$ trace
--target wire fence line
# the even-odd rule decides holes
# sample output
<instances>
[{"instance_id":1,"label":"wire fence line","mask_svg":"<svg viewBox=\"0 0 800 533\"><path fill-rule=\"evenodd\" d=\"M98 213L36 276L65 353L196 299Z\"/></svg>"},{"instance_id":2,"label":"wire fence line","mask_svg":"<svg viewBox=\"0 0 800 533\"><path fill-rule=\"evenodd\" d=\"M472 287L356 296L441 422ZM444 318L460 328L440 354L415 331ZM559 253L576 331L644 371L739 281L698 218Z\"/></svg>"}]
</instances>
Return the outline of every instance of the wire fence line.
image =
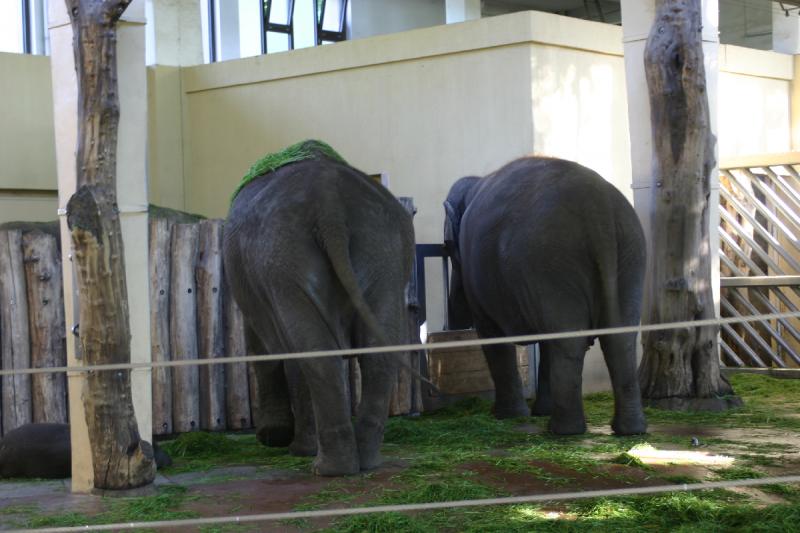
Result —
<instances>
[{"instance_id":1,"label":"wire fence line","mask_svg":"<svg viewBox=\"0 0 800 533\"><path fill-rule=\"evenodd\" d=\"M307 511L297 511L248 515L234 515L218 517L140 522L134 522L66 527L57 527L15 531L33 531L41 533L69 533L83 531L113 531L147 528L190 527L303 519L330 518L378 513L399 512L414 512L476 507L537 503L584 499L649 495L674 492L683 492L792 483L800 483L800 475L686 484L623 488L507 497L412 504L403 504Z\"/></svg>"},{"instance_id":2,"label":"wire fence line","mask_svg":"<svg viewBox=\"0 0 800 533\"><path fill-rule=\"evenodd\" d=\"M723 325L794 318L800 318L800 311L791 312L751 315L634 326L615 327L552 333L499 337L470 340L383 346L274 354L238 356L142 362L95 365L86 365L9 369L0 369L0 377L5 376L59 373L83 373L101 371L130 370L154 368L241 363L315 358L324 357L338 357L438 349L459 348L509 343L516 344L528 344L544 341L585 337L592 338L605 335L636 333L705 327L719 327Z\"/></svg>"}]
</instances>

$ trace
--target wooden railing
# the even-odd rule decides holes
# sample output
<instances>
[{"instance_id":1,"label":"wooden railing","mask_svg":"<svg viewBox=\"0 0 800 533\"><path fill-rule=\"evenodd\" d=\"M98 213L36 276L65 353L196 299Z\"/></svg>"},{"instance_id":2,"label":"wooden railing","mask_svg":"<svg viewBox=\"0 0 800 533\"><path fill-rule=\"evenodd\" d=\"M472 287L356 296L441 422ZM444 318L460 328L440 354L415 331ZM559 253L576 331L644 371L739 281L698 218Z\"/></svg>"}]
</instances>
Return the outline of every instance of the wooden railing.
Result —
<instances>
[{"instance_id":1,"label":"wooden railing","mask_svg":"<svg viewBox=\"0 0 800 533\"><path fill-rule=\"evenodd\" d=\"M721 313L725 318L767 313L792 312L800 310L800 172L800 152L731 159L722 162L720 181L720 215ZM742 367L777 367L800 366L800 322L795 318L722 326L721 360L724 365Z\"/></svg>"}]
</instances>

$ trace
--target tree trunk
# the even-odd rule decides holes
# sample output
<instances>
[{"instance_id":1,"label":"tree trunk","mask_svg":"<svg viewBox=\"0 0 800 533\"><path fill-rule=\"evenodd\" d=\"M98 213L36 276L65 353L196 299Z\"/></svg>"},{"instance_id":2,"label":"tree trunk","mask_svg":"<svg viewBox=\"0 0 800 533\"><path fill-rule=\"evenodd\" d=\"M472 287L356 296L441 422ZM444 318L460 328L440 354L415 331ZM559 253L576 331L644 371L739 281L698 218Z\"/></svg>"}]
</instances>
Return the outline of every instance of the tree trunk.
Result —
<instances>
[{"instance_id":1,"label":"tree trunk","mask_svg":"<svg viewBox=\"0 0 800 533\"><path fill-rule=\"evenodd\" d=\"M23 244L29 317L31 364L35 368L57 367L66 365L66 329L64 313L61 255L56 237L37 231L25 233L23 237ZM66 377L64 373L32 375L33 421L37 423L67 423L67 398Z\"/></svg>"},{"instance_id":2,"label":"tree trunk","mask_svg":"<svg viewBox=\"0 0 800 533\"><path fill-rule=\"evenodd\" d=\"M653 324L714 318L715 313L711 282L711 261L709 239L709 201L711 173L715 168L714 138L711 132L702 47L700 0L658 0L655 20L645 49L645 70L650 94L653 150L653 203L649 275L645 296L645 323ZM716 326L665 330L643 334L644 356L639 372L645 404L670 409L719 410L740 403L719 370Z\"/></svg>"},{"instance_id":3,"label":"tree trunk","mask_svg":"<svg viewBox=\"0 0 800 533\"><path fill-rule=\"evenodd\" d=\"M78 90L77 190L67 204L67 220L71 236L80 304L80 341L84 363L92 365L130 362L130 330L122 238L116 198L116 159L119 106L117 93L116 24L131 0L66 0L73 31ZM83 391L83 399L93 458L94 487L102 489L125 489L151 483L155 476L152 446L140 438L132 402L130 371L96 371L88 374Z\"/></svg>"}]
</instances>

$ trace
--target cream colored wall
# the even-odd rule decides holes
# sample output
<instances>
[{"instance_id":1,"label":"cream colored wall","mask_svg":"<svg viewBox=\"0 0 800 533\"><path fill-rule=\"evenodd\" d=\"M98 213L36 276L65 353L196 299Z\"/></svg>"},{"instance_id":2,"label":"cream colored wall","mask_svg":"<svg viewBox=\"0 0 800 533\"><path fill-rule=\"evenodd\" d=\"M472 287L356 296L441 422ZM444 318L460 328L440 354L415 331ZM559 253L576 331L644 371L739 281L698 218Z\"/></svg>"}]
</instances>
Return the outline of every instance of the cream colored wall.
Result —
<instances>
[{"instance_id":1,"label":"cream colored wall","mask_svg":"<svg viewBox=\"0 0 800 533\"><path fill-rule=\"evenodd\" d=\"M510 159L533 151L531 112L531 25L529 17L501 17L492 19L376 37L318 48L183 69L186 209L212 216L225 216L229 195L251 163L264 154L311 136L328 141L354 165L369 173L386 172L390 177L390 187L396 195L414 197L419 209L416 221L418 242L441 241L442 202L452 181L463 175L489 172Z\"/></svg>"},{"instance_id":2,"label":"cream colored wall","mask_svg":"<svg viewBox=\"0 0 800 533\"><path fill-rule=\"evenodd\" d=\"M57 219L57 202L53 115L51 90L50 62L48 57L6 53L0 53L0 148L0 223L16 220L33 221L47 221Z\"/></svg>"},{"instance_id":3,"label":"cream colored wall","mask_svg":"<svg viewBox=\"0 0 800 533\"><path fill-rule=\"evenodd\" d=\"M180 68L171 66L152 66L147 68L148 120L148 147L147 151L148 195L150 203L179 210L184 210L183 136L182 127L182 100Z\"/></svg>"},{"instance_id":4,"label":"cream colored wall","mask_svg":"<svg viewBox=\"0 0 800 533\"><path fill-rule=\"evenodd\" d=\"M719 156L721 160L732 157L768 153L779 153L789 151L792 143L791 108L792 81L794 77L793 56L774 52L750 49L723 44L720 48L720 67L718 105Z\"/></svg>"},{"instance_id":5,"label":"cream colored wall","mask_svg":"<svg viewBox=\"0 0 800 533\"><path fill-rule=\"evenodd\" d=\"M621 54L609 54L549 45L535 45L532 58L534 147L537 153L574 160L594 170L613 183L632 201L630 151L628 130L624 62Z\"/></svg>"}]
</instances>

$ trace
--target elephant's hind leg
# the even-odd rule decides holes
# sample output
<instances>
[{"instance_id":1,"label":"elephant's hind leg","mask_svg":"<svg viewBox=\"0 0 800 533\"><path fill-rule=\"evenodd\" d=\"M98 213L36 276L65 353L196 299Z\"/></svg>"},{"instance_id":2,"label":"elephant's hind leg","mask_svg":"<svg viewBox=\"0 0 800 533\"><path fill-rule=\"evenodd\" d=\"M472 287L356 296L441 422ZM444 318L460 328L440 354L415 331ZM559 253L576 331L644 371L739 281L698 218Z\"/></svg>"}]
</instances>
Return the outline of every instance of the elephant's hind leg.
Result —
<instances>
[{"instance_id":1,"label":"elephant's hind leg","mask_svg":"<svg viewBox=\"0 0 800 533\"><path fill-rule=\"evenodd\" d=\"M255 421L257 439L266 446L283 447L287 446L292 442L293 436L294 418L292 412L283 361L254 362L251 367L255 377L257 401L253 408ZM259 355L268 353L258 334L248 326L245 331L248 354ZM264 329L263 334L268 338L273 338L276 334L270 329ZM269 328L268 324L260 323L261 328Z\"/></svg>"},{"instance_id":2,"label":"elephant's hind leg","mask_svg":"<svg viewBox=\"0 0 800 533\"><path fill-rule=\"evenodd\" d=\"M540 356L537 374L538 375L537 386L535 393L535 399L532 411L532 416L551 416L553 405L550 381L550 368L549 359L546 355L540 344Z\"/></svg>"},{"instance_id":3,"label":"elephant's hind leg","mask_svg":"<svg viewBox=\"0 0 800 533\"><path fill-rule=\"evenodd\" d=\"M645 433L647 426L642 407L640 390L636 368L636 334L620 334L601 337L601 346L611 379L614 393L614 415L611 426L616 435L629 435Z\"/></svg>"},{"instance_id":4,"label":"elephant's hind leg","mask_svg":"<svg viewBox=\"0 0 800 533\"><path fill-rule=\"evenodd\" d=\"M495 403L493 409L495 417L502 419L507 418L530 416L530 411L524 397L524 390L517 363L516 347L512 344L493 344L483 346L483 350L495 387Z\"/></svg>"},{"instance_id":5,"label":"elephant's hind leg","mask_svg":"<svg viewBox=\"0 0 800 533\"><path fill-rule=\"evenodd\" d=\"M549 428L552 433L563 435L569 435L586 433L586 425L582 401L582 374L584 357L587 347L586 338L573 338L547 341L542 343L543 357L549 359L549 369L552 403L552 412L549 424Z\"/></svg>"},{"instance_id":6,"label":"elephant's hind leg","mask_svg":"<svg viewBox=\"0 0 800 533\"><path fill-rule=\"evenodd\" d=\"M380 451L392 393L397 381L400 353L384 353L359 356L362 379L361 401L358 407L356 419L356 435L358 446L361 470L371 470L383 463ZM376 287L367 295L368 301L383 329L385 342L395 345L409 343L406 327L406 311L404 301L395 297L403 293L395 287L389 286L380 289ZM376 346L381 344L363 324L357 328L358 346Z\"/></svg>"}]
</instances>

